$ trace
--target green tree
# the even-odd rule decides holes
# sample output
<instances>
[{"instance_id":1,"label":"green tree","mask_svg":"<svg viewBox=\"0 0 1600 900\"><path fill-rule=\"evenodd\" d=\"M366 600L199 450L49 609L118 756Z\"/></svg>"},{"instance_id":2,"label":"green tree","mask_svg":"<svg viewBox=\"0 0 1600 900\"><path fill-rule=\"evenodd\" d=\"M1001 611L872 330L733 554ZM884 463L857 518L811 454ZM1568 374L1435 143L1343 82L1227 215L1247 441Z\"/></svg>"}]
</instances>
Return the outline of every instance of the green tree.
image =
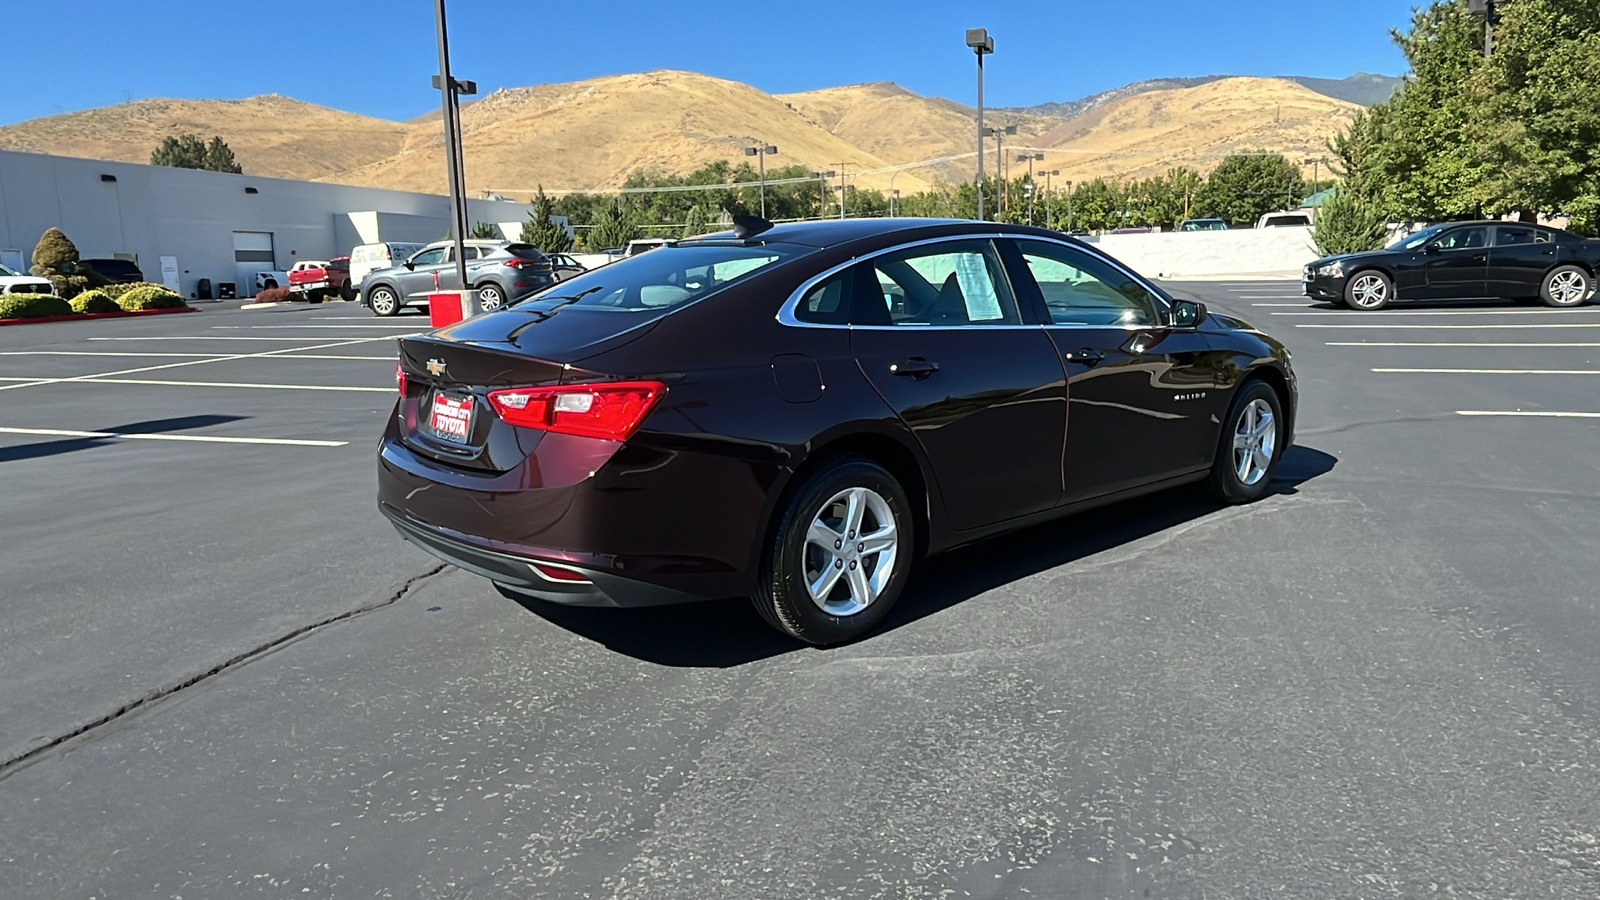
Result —
<instances>
[{"instance_id":1,"label":"green tree","mask_svg":"<svg viewBox=\"0 0 1600 900\"><path fill-rule=\"evenodd\" d=\"M1079 184L1059 202L1054 205L1054 220L1051 227L1064 231L1079 229L1090 231L1103 231L1118 227L1122 224L1121 216L1124 205L1124 192L1119 186L1099 178Z\"/></svg>"},{"instance_id":2,"label":"green tree","mask_svg":"<svg viewBox=\"0 0 1600 900\"><path fill-rule=\"evenodd\" d=\"M556 215L553 203L540 184L535 198L530 204L530 213L520 232L520 240L548 253L562 253L570 250L572 242L565 227L551 218Z\"/></svg>"},{"instance_id":3,"label":"green tree","mask_svg":"<svg viewBox=\"0 0 1600 900\"><path fill-rule=\"evenodd\" d=\"M468 237L473 239L490 240L502 240L502 233L498 226L487 222L479 221L473 225L469 232Z\"/></svg>"},{"instance_id":4,"label":"green tree","mask_svg":"<svg viewBox=\"0 0 1600 900\"><path fill-rule=\"evenodd\" d=\"M686 238L699 236L708 232L708 221L705 210L701 205L697 204L690 207L686 215L686 221L682 231L682 236Z\"/></svg>"},{"instance_id":5,"label":"green tree","mask_svg":"<svg viewBox=\"0 0 1600 900\"><path fill-rule=\"evenodd\" d=\"M1355 191L1340 188L1325 202L1318 212L1312 239L1323 256L1331 256L1375 250L1382 246L1387 236L1387 217L1375 201Z\"/></svg>"},{"instance_id":6,"label":"green tree","mask_svg":"<svg viewBox=\"0 0 1600 900\"><path fill-rule=\"evenodd\" d=\"M1305 181L1298 168L1282 155L1254 153L1228 156L1210 175L1195 197L1194 209L1199 216L1222 218L1235 225L1252 225L1265 213L1293 207L1303 200L1306 189Z\"/></svg>"},{"instance_id":7,"label":"green tree","mask_svg":"<svg viewBox=\"0 0 1600 900\"><path fill-rule=\"evenodd\" d=\"M214 136L206 146L203 159L202 168L211 171L236 174L242 174L242 169L236 160L232 150L220 136Z\"/></svg>"},{"instance_id":8,"label":"green tree","mask_svg":"<svg viewBox=\"0 0 1600 900\"><path fill-rule=\"evenodd\" d=\"M596 251L623 247L630 241L640 237L640 230L634 221L623 209L620 203L613 203L600 211L586 237L586 243L589 248Z\"/></svg>"}]
</instances>

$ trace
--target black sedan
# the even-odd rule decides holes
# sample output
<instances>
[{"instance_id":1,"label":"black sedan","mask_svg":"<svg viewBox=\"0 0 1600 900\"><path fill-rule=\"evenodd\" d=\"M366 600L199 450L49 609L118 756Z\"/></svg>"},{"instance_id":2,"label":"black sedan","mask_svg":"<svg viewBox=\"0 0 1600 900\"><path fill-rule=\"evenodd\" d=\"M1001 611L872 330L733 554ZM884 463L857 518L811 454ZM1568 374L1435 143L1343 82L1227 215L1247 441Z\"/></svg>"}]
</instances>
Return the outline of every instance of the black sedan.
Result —
<instances>
[{"instance_id":1,"label":"black sedan","mask_svg":"<svg viewBox=\"0 0 1600 900\"><path fill-rule=\"evenodd\" d=\"M1539 300L1551 307L1575 307L1588 301L1594 290L1596 273L1600 271L1600 241L1588 240L1569 232L1532 224L1497 222L1467 222L1436 225L1398 240L1384 250L1323 258L1305 267L1303 283L1307 296L1365 311L1378 310L1397 300L1479 299Z\"/></svg>"},{"instance_id":2,"label":"black sedan","mask_svg":"<svg viewBox=\"0 0 1600 900\"><path fill-rule=\"evenodd\" d=\"M557 603L625 607L748 596L768 623L802 640L825 644L854 639L880 621L895 601L916 558L1101 504L1199 481L1224 503L1250 502L1264 495L1292 434L1298 395L1287 349L1249 326L1168 294L1085 244L1051 231L1021 226L921 220L847 220L778 226L742 217L735 232L683 241L591 271L505 310L400 341L399 399L379 450L379 507L407 540L510 591Z\"/></svg>"}]
</instances>

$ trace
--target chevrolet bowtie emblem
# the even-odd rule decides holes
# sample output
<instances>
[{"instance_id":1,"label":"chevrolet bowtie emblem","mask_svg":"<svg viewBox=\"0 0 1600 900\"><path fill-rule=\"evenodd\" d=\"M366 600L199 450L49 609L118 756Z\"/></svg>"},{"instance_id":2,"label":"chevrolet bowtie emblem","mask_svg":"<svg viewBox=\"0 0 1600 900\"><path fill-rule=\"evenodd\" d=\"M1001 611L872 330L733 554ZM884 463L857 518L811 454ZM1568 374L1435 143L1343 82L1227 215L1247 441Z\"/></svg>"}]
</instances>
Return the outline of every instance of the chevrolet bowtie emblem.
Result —
<instances>
[{"instance_id":1,"label":"chevrolet bowtie emblem","mask_svg":"<svg viewBox=\"0 0 1600 900\"><path fill-rule=\"evenodd\" d=\"M426 367L429 373L436 377L442 376L445 370L446 366L442 360L436 359L431 359L426 362Z\"/></svg>"}]
</instances>

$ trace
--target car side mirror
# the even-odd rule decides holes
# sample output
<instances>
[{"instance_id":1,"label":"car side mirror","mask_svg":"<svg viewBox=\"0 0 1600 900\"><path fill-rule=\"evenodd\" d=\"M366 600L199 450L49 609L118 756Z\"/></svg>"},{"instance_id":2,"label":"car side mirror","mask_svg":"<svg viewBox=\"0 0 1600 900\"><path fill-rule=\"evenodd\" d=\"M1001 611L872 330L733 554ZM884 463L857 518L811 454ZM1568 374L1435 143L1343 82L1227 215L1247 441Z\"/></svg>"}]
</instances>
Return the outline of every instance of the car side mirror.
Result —
<instances>
[{"instance_id":1,"label":"car side mirror","mask_svg":"<svg viewBox=\"0 0 1600 900\"><path fill-rule=\"evenodd\" d=\"M1208 311L1203 303L1185 300L1175 300L1170 316L1170 323L1172 328L1194 328L1201 324L1208 316Z\"/></svg>"},{"instance_id":2,"label":"car side mirror","mask_svg":"<svg viewBox=\"0 0 1600 900\"><path fill-rule=\"evenodd\" d=\"M409 270L415 270L415 264L410 260L408 260L403 263L403 266Z\"/></svg>"},{"instance_id":3,"label":"car side mirror","mask_svg":"<svg viewBox=\"0 0 1600 900\"><path fill-rule=\"evenodd\" d=\"M1439 244L1435 243L1430 243L1424 247L1424 253L1430 255L1436 255L1442 252Z\"/></svg>"}]
</instances>

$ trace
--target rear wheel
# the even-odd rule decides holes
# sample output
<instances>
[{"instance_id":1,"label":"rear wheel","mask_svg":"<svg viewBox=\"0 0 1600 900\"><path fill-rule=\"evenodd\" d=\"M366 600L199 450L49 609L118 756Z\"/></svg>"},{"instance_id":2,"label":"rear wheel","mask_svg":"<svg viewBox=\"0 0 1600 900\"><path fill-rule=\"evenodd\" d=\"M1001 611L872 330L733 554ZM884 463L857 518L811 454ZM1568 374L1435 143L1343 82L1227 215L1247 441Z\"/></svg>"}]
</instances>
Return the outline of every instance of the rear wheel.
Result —
<instances>
[{"instance_id":1,"label":"rear wheel","mask_svg":"<svg viewBox=\"0 0 1600 900\"><path fill-rule=\"evenodd\" d=\"M505 296L501 288L492 283L484 283L477 287L479 307L482 312L491 312L499 309L505 305Z\"/></svg>"},{"instance_id":2,"label":"rear wheel","mask_svg":"<svg viewBox=\"0 0 1600 900\"><path fill-rule=\"evenodd\" d=\"M1594 288L1594 283L1588 272L1576 266L1564 265L1554 269L1546 275L1541 287L1541 298L1545 305L1553 307L1573 307L1581 305L1588 299Z\"/></svg>"},{"instance_id":3,"label":"rear wheel","mask_svg":"<svg viewBox=\"0 0 1600 900\"><path fill-rule=\"evenodd\" d=\"M347 302L355 300L358 295L349 281L347 280L341 284L339 291L339 295L342 300Z\"/></svg>"},{"instance_id":4,"label":"rear wheel","mask_svg":"<svg viewBox=\"0 0 1600 900\"><path fill-rule=\"evenodd\" d=\"M908 576L914 540L908 501L900 484L885 469L862 457L842 456L825 461L800 484L783 511L763 560L762 577L752 602L768 623L800 640L819 645L840 643L858 638L880 622L896 602Z\"/></svg>"},{"instance_id":5,"label":"rear wheel","mask_svg":"<svg viewBox=\"0 0 1600 900\"><path fill-rule=\"evenodd\" d=\"M1207 489L1214 498L1224 503L1237 504L1253 502L1267 493L1283 450L1283 420L1280 402L1276 392L1262 381L1251 381L1242 386L1224 422L1212 471L1207 482Z\"/></svg>"},{"instance_id":6,"label":"rear wheel","mask_svg":"<svg viewBox=\"0 0 1600 900\"><path fill-rule=\"evenodd\" d=\"M1363 271L1353 276L1347 284L1345 292L1345 303L1352 309L1363 311L1373 311L1384 308L1393 299L1394 289L1392 281L1383 273L1375 271Z\"/></svg>"},{"instance_id":7,"label":"rear wheel","mask_svg":"<svg viewBox=\"0 0 1600 900\"><path fill-rule=\"evenodd\" d=\"M397 314L400 308L399 300L394 290L387 286L380 286L372 289L369 296L369 302L374 313L379 316L393 316Z\"/></svg>"}]
</instances>

